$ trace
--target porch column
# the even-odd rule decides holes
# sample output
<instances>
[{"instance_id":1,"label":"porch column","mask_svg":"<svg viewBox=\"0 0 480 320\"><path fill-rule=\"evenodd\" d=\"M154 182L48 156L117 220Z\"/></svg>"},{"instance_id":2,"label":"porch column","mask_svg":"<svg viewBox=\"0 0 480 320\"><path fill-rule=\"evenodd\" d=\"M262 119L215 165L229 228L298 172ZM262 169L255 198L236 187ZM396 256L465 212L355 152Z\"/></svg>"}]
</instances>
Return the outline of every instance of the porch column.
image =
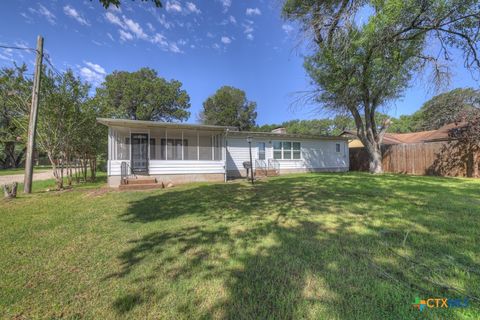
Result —
<instances>
[{"instance_id":1,"label":"porch column","mask_svg":"<svg viewBox=\"0 0 480 320\"><path fill-rule=\"evenodd\" d=\"M168 137L167 128L165 128L165 160L168 160Z\"/></svg>"},{"instance_id":2,"label":"porch column","mask_svg":"<svg viewBox=\"0 0 480 320\"><path fill-rule=\"evenodd\" d=\"M215 137L212 133L211 139L211 143L212 157L211 159L213 162L214 158L214 154L215 148L214 150L215 141Z\"/></svg>"},{"instance_id":3,"label":"porch column","mask_svg":"<svg viewBox=\"0 0 480 320\"><path fill-rule=\"evenodd\" d=\"M113 130L113 151L112 156L113 154L113 159L111 160L117 160L117 134L116 130Z\"/></svg>"},{"instance_id":4,"label":"porch column","mask_svg":"<svg viewBox=\"0 0 480 320\"><path fill-rule=\"evenodd\" d=\"M182 151L182 158L180 159L184 160L184 132L182 129L181 133L181 137Z\"/></svg>"},{"instance_id":5,"label":"porch column","mask_svg":"<svg viewBox=\"0 0 480 320\"><path fill-rule=\"evenodd\" d=\"M198 130L196 130L197 136L197 160L201 160L199 158L200 149L199 142L199 134Z\"/></svg>"},{"instance_id":6,"label":"porch column","mask_svg":"<svg viewBox=\"0 0 480 320\"><path fill-rule=\"evenodd\" d=\"M112 132L110 131L112 131L110 127L108 129L108 160L113 160L111 159L112 155L112 149L111 145L112 145L111 141L112 137L111 136Z\"/></svg>"}]
</instances>

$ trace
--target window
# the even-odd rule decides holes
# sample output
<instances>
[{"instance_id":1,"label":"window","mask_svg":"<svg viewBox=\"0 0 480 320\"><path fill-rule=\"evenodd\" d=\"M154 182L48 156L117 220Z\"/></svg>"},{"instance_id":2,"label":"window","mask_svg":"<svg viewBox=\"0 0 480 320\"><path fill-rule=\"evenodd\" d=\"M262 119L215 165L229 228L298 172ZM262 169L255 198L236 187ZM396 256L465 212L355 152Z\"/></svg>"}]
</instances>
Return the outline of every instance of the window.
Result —
<instances>
[{"instance_id":1,"label":"window","mask_svg":"<svg viewBox=\"0 0 480 320\"><path fill-rule=\"evenodd\" d=\"M294 142L292 143L293 147L293 159L301 159L301 146L300 142Z\"/></svg>"},{"instance_id":2,"label":"window","mask_svg":"<svg viewBox=\"0 0 480 320\"><path fill-rule=\"evenodd\" d=\"M292 157L292 143L290 142L282 142L283 152L283 159L291 159Z\"/></svg>"},{"instance_id":3,"label":"window","mask_svg":"<svg viewBox=\"0 0 480 320\"><path fill-rule=\"evenodd\" d=\"M288 160L293 159L297 160L301 159L301 143L299 142L281 141L274 141L273 144L274 154L274 159L281 159Z\"/></svg>"},{"instance_id":4,"label":"window","mask_svg":"<svg viewBox=\"0 0 480 320\"><path fill-rule=\"evenodd\" d=\"M156 159L156 155L155 140L154 138L150 138L150 158L151 160L155 160Z\"/></svg>"},{"instance_id":5,"label":"window","mask_svg":"<svg viewBox=\"0 0 480 320\"><path fill-rule=\"evenodd\" d=\"M282 142L278 141L274 141L273 143L274 155L274 159L282 159Z\"/></svg>"},{"instance_id":6,"label":"window","mask_svg":"<svg viewBox=\"0 0 480 320\"><path fill-rule=\"evenodd\" d=\"M161 141L161 160L182 160L182 143L182 139L168 139L162 138ZM188 146L188 143L184 139L183 145Z\"/></svg>"},{"instance_id":7,"label":"window","mask_svg":"<svg viewBox=\"0 0 480 320\"><path fill-rule=\"evenodd\" d=\"M339 153L341 152L341 147L339 143L336 143L336 152Z\"/></svg>"}]
</instances>

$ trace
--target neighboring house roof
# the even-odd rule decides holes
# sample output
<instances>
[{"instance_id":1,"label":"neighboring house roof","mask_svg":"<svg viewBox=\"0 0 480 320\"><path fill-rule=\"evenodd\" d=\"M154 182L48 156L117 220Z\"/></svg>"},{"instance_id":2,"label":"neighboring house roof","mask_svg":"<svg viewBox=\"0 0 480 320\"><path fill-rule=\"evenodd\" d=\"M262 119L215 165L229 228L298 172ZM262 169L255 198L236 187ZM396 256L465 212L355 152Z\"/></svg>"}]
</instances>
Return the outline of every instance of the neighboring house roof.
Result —
<instances>
[{"instance_id":1,"label":"neighboring house roof","mask_svg":"<svg viewBox=\"0 0 480 320\"><path fill-rule=\"evenodd\" d=\"M450 140L451 138L449 135L452 129L459 128L465 125L461 123L459 124L451 123L444 126L436 130L423 131L419 132L407 133L385 133L382 144L388 145L395 144L411 144L424 142L437 141L441 141ZM347 130L343 132L342 131L341 136L349 137L351 139L357 139L356 132Z\"/></svg>"},{"instance_id":2,"label":"neighboring house roof","mask_svg":"<svg viewBox=\"0 0 480 320\"><path fill-rule=\"evenodd\" d=\"M148 128L159 127L181 129L191 129L228 132L228 136L240 136L244 137L251 136L253 137L258 136L283 139L305 139L328 140L347 140L347 138L335 136L307 135L299 134L293 134L273 132L262 132L240 131L235 127L193 124L176 123L166 122L148 121L138 120L118 119L104 118L97 118L97 122L98 122L107 126L114 126L136 128Z\"/></svg>"},{"instance_id":3,"label":"neighboring house roof","mask_svg":"<svg viewBox=\"0 0 480 320\"><path fill-rule=\"evenodd\" d=\"M348 138L352 140L349 145L351 147L363 147L363 145L359 139L358 138L355 131L348 130L344 130L340 135ZM383 144L397 144L402 143L402 142L389 134L385 134L383 141Z\"/></svg>"}]
</instances>

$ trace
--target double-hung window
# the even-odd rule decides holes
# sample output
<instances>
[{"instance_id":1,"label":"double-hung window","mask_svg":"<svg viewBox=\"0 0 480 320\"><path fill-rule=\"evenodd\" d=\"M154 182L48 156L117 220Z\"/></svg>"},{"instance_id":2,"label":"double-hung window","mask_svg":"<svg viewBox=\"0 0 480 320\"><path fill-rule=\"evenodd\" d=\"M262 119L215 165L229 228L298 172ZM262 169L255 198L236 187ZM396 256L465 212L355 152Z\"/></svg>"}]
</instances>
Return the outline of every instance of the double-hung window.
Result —
<instances>
[{"instance_id":1,"label":"double-hung window","mask_svg":"<svg viewBox=\"0 0 480 320\"><path fill-rule=\"evenodd\" d=\"M274 141L273 144L273 151L274 159L285 160L289 160L293 159L296 160L301 159L301 143L299 142L283 141Z\"/></svg>"}]
</instances>

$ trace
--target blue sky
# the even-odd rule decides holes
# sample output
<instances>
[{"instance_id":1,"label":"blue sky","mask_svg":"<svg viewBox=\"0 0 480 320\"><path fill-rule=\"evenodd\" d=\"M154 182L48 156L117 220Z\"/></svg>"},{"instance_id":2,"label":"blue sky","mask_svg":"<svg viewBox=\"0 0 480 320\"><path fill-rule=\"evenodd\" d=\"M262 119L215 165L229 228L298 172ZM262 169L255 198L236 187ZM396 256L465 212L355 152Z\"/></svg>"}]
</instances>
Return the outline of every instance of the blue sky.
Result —
<instances>
[{"instance_id":1,"label":"blue sky","mask_svg":"<svg viewBox=\"0 0 480 320\"><path fill-rule=\"evenodd\" d=\"M85 80L91 82L95 86L100 84L105 75L115 70L135 71L145 66L155 69L163 78L180 80L191 97L191 116L188 122L195 122L204 100L222 85L231 85L245 90L249 99L258 102L258 124L277 123L292 119L308 119L325 116L314 113L315 106L292 107L297 92L308 90L309 81L303 68L302 50L299 43L295 25L283 21L280 15L281 1L225 0L167 0L163 1L165 7L158 9L151 3L124 1L120 9L111 8L105 11L98 1L41 1L20 0L16 1L3 1L0 5L0 44L8 45L34 47L37 34L45 36L45 49L56 68L60 70L71 68ZM427 76L412 82L412 87L406 91L404 98L396 102L388 111L393 116L412 113L434 94L429 88ZM0 66L7 66L25 61L31 69L35 58L30 52L0 49ZM469 72L461 68L462 60L459 56L458 65L453 66L454 77L449 88L478 85Z\"/></svg>"}]
</instances>

